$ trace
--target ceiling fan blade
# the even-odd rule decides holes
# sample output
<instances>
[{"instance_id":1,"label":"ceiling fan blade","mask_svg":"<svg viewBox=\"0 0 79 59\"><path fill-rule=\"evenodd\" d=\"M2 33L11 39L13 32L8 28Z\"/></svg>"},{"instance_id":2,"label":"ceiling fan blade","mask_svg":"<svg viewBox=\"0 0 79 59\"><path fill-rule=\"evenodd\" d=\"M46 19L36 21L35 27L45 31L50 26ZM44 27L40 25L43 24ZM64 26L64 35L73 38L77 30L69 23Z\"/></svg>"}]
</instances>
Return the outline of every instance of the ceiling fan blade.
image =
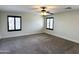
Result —
<instances>
[{"instance_id":1,"label":"ceiling fan blade","mask_svg":"<svg viewBox=\"0 0 79 59\"><path fill-rule=\"evenodd\" d=\"M48 14L53 15L55 14L48 11L47 12Z\"/></svg>"}]
</instances>

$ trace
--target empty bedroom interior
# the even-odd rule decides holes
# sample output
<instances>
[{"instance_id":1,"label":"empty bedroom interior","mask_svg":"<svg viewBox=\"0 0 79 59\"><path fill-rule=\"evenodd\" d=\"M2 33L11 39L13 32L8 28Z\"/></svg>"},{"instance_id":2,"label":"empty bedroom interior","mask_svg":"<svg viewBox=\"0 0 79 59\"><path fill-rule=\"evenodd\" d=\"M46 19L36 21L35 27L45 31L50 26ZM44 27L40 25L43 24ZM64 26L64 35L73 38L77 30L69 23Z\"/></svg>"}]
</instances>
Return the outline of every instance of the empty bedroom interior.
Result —
<instances>
[{"instance_id":1,"label":"empty bedroom interior","mask_svg":"<svg viewBox=\"0 0 79 59\"><path fill-rule=\"evenodd\" d=\"M79 23L79 6L77 5L54 5L48 6L48 5L43 6L39 5L41 6L29 5L0 5L0 53L5 54L5 53L14 54L70 54L68 53L73 54L78 54L79 52L79 25L78 27ZM43 15L43 16L39 13L41 13L41 8L46 8L45 11L50 11L46 13L49 15ZM14 26L13 27L15 28L10 28L10 26ZM17 21L15 20L19 20L17 25ZM52 25L50 28L51 23ZM10 24L10 22L11 22L11 25ZM11 21L13 21L12 23Z\"/></svg>"}]
</instances>

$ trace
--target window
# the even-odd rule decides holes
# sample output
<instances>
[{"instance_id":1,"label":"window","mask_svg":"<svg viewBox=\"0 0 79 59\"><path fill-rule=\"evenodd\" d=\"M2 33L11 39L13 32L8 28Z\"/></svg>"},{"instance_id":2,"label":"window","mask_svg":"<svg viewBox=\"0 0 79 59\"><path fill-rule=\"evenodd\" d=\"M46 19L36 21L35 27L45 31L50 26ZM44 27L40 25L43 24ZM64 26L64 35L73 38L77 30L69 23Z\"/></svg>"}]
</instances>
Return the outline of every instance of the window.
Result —
<instances>
[{"instance_id":1,"label":"window","mask_svg":"<svg viewBox=\"0 0 79 59\"><path fill-rule=\"evenodd\" d=\"M47 17L46 20L46 29L53 30L54 28L54 18L52 17Z\"/></svg>"},{"instance_id":2,"label":"window","mask_svg":"<svg viewBox=\"0 0 79 59\"><path fill-rule=\"evenodd\" d=\"M8 16L7 22L8 20L7 24L8 22L8 31L20 31L21 29L21 16Z\"/></svg>"}]
</instances>

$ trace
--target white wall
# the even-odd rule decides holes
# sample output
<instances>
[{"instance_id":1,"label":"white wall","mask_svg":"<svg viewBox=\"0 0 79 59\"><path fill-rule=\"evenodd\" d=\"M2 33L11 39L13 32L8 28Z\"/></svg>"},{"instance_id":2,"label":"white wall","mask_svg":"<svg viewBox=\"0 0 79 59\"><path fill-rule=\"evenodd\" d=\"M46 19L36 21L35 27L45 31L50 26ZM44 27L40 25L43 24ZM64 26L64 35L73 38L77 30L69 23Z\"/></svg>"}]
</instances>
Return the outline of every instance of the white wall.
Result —
<instances>
[{"instance_id":1,"label":"white wall","mask_svg":"<svg viewBox=\"0 0 79 59\"><path fill-rule=\"evenodd\" d=\"M1 37L1 13L0 15L0 39Z\"/></svg>"},{"instance_id":2,"label":"white wall","mask_svg":"<svg viewBox=\"0 0 79 59\"><path fill-rule=\"evenodd\" d=\"M51 30L46 30L46 29L43 31L47 33L50 34L64 38L75 42L79 43L79 11L77 9L76 11L72 11L60 13L54 15L54 30L53 31Z\"/></svg>"},{"instance_id":3,"label":"white wall","mask_svg":"<svg viewBox=\"0 0 79 59\"><path fill-rule=\"evenodd\" d=\"M36 14L27 12L29 13L22 13L12 12L14 13L10 12L1 12L0 14L1 20L0 18L1 27L0 25L0 30L2 38L11 37L19 36L24 35L34 34L37 33L41 33L43 28L43 22L44 24L43 19L40 15ZM7 30L7 17L8 15L21 16L22 18L22 30L21 31L17 31L9 32Z\"/></svg>"}]
</instances>

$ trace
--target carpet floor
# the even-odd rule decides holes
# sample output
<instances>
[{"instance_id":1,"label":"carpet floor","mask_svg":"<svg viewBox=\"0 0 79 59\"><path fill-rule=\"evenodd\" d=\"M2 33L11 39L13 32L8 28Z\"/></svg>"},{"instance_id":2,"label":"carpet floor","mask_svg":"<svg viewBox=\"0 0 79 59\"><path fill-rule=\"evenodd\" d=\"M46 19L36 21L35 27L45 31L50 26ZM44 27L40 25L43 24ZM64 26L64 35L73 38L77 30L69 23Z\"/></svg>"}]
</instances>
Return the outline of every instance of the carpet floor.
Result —
<instances>
[{"instance_id":1,"label":"carpet floor","mask_svg":"<svg viewBox=\"0 0 79 59\"><path fill-rule=\"evenodd\" d=\"M79 44L66 40L58 37L43 33L39 33L41 34L36 34L24 36L9 38L1 39L0 42L0 54L78 54L79 52Z\"/></svg>"}]
</instances>

